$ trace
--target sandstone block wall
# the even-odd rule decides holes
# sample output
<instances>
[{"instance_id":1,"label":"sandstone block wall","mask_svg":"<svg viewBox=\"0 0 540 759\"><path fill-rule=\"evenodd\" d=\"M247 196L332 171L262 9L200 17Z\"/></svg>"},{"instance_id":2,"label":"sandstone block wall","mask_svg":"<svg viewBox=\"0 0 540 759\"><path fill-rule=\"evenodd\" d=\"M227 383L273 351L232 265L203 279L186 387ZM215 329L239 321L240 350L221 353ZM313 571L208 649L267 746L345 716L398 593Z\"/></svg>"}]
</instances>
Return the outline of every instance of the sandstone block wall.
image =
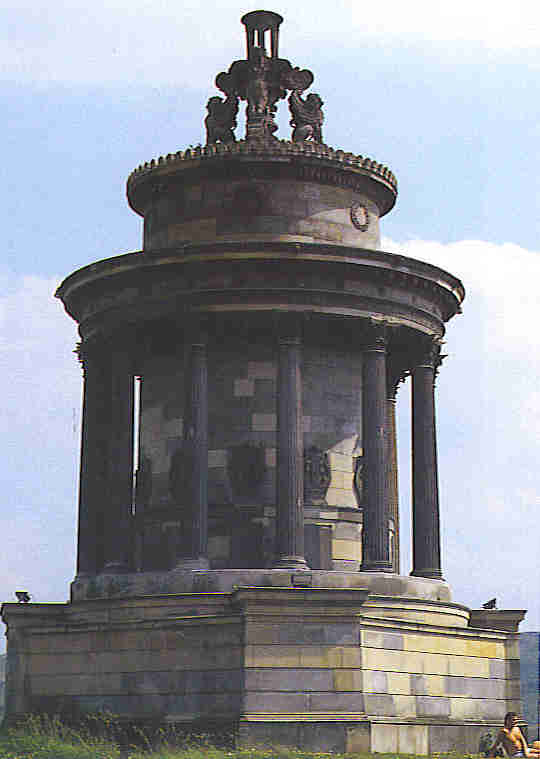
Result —
<instances>
[{"instance_id":1,"label":"sandstone block wall","mask_svg":"<svg viewBox=\"0 0 540 759\"><path fill-rule=\"evenodd\" d=\"M372 200L349 189L320 184L315 182L247 180L237 181L210 180L203 183L189 184L156 198L145 214L144 249L173 247L186 242L198 242L226 240L305 241L331 242L377 249L380 245L379 210ZM358 229L351 221L351 205L356 202L367 210L366 229Z\"/></svg>"},{"instance_id":2,"label":"sandstone block wall","mask_svg":"<svg viewBox=\"0 0 540 759\"><path fill-rule=\"evenodd\" d=\"M481 733L500 724L506 710L520 711L518 643L516 634L468 628L466 609L455 604L394 598L393 619L372 612L390 607L386 597L368 597L368 590L284 587L242 587L231 593L189 593L151 598L87 601L64 605L4 605L9 637L7 707L10 715L36 710L83 712L106 709L128 718L153 718L189 721L216 719L237 727L240 740L246 743L283 743L332 751L417 752L476 750ZM431 610L421 621L422 606Z\"/></svg>"},{"instance_id":3,"label":"sandstone block wall","mask_svg":"<svg viewBox=\"0 0 540 759\"><path fill-rule=\"evenodd\" d=\"M208 351L209 413L209 557L213 568L269 565L272 561L275 525L276 453L276 387L277 367L274 345L237 342L223 346L214 344ZM308 539L308 560L313 568L330 568L357 571L361 560L361 518L353 481L355 459L361 457L361 354L330 348L320 349L307 345L303 352L303 400L304 446L306 450L312 446L326 453L331 475L324 503L317 508L306 502L306 524L331 529L329 552L331 566L326 566L319 539ZM181 510L173 501L170 490L170 464L183 439L184 367L182 356L158 355L148 362L141 381L139 445L139 466L150 472L151 488L143 501L138 489L136 511L139 527L137 542L137 569L155 571L170 569L176 563L175 547L181 539ZM238 492L231 477L230 464L234 449L247 443L260 448L264 471L259 482L247 492Z\"/></svg>"},{"instance_id":4,"label":"sandstone block wall","mask_svg":"<svg viewBox=\"0 0 540 759\"><path fill-rule=\"evenodd\" d=\"M243 654L240 619L228 616L213 616L220 606L219 597L201 601L196 595L179 603L168 600L116 601L112 604L87 602L74 609L67 608L58 625L47 625L14 633L14 646L9 647L13 674L24 685L16 711L65 711L74 713L105 710L125 717L142 718L164 718L168 716L181 721L211 717L231 719L238 715L241 703ZM206 612L211 614L202 620L196 617Z\"/></svg>"}]
</instances>

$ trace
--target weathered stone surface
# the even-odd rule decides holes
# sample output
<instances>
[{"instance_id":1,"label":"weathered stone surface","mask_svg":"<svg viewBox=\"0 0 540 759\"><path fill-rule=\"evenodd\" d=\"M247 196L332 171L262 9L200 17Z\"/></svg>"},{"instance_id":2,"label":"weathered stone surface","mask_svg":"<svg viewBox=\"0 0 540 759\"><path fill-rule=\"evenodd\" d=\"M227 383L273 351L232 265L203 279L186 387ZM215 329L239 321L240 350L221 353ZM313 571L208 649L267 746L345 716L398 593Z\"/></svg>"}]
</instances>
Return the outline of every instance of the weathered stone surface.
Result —
<instances>
[{"instance_id":1,"label":"weathered stone surface","mask_svg":"<svg viewBox=\"0 0 540 759\"><path fill-rule=\"evenodd\" d=\"M307 669L280 668L276 669L246 669L244 685L247 691L333 691L333 679L331 670L326 669L314 670Z\"/></svg>"},{"instance_id":2,"label":"weathered stone surface","mask_svg":"<svg viewBox=\"0 0 540 759\"><path fill-rule=\"evenodd\" d=\"M469 720L496 726L505 712L514 705L514 681L507 678L516 660L501 657L515 651L507 633L428 625L425 633L421 622L410 623L406 599L393 606L394 619L374 619L373 612L388 605L388 597L369 597L360 590L278 587L240 589L233 594L198 594L79 602L57 607L8 605L3 608L12 630L23 636L28 654L17 676L25 679L27 702L10 700L16 711L31 708L59 709L75 703L80 709L110 709L129 717L167 715L171 719L223 718L240 725L243 742L279 735L290 746L301 740L313 741L314 748L367 746L373 751L426 750L427 743L438 750L452 740L454 745L468 745L477 734L463 726ZM432 732L434 720L446 730ZM454 605L439 602L442 621L444 608ZM404 622L395 619L399 607ZM322 572L319 580L335 573Z\"/></svg>"}]
</instances>

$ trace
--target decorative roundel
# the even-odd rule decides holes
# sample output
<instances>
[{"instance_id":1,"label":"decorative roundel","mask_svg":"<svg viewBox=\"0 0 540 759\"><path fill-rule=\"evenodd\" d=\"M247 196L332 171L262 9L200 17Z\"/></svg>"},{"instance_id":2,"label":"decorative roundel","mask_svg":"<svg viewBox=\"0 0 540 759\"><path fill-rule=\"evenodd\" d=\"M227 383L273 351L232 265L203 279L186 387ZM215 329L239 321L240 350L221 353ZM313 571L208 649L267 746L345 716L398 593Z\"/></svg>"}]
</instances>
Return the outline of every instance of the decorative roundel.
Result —
<instances>
[{"instance_id":1,"label":"decorative roundel","mask_svg":"<svg viewBox=\"0 0 540 759\"><path fill-rule=\"evenodd\" d=\"M351 221L354 227L363 232L367 230L369 225L369 216L367 208L363 205L357 202L354 202L351 207L350 214Z\"/></svg>"}]
</instances>

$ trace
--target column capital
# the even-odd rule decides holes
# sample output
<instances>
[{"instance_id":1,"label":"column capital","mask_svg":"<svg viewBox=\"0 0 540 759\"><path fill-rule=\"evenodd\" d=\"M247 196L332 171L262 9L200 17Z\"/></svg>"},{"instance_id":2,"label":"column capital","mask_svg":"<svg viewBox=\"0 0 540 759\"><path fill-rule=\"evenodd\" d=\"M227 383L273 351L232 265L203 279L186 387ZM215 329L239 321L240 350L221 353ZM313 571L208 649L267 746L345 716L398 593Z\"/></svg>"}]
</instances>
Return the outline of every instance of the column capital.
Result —
<instances>
[{"instance_id":1,"label":"column capital","mask_svg":"<svg viewBox=\"0 0 540 759\"><path fill-rule=\"evenodd\" d=\"M442 354L442 347L444 343L443 339L439 337L434 337L424 343L415 364L415 368L421 367L434 369L436 375L443 361L447 354Z\"/></svg>"},{"instance_id":2,"label":"column capital","mask_svg":"<svg viewBox=\"0 0 540 759\"><path fill-rule=\"evenodd\" d=\"M184 340L186 344L194 346L205 346L208 344L209 334L208 317L204 314L199 314L195 312L187 311L183 315L183 320L179 324L182 328L184 332Z\"/></svg>"},{"instance_id":3,"label":"column capital","mask_svg":"<svg viewBox=\"0 0 540 759\"><path fill-rule=\"evenodd\" d=\"M89 341L87 340L77 341L74 351L81 366L82 367L83 375L86 376L86 370L91 365L96 365L102 359L103 351L103 345L95 340Z\"/></svg>"},{"instance_id":4,"label":"column capital","mask_svg":"<svg viewBox=\"0 0 540 759\"><path fill-rule=\"evenodd\" d=\"M364 352L373 351L386 352L388 347L389 339L389 327L387 322L373 319L370 319L365 330L365 342L362 348Z\"/></svg>"},{"instance_id":5,"label":"column capital","mask_svg":"<svg viewBox=\"0 0 540 759\"><path fill-rule=\"evenodd\" d=\"M411 372L407 364L408 363L405 355L401 353L396 353L389 351L387 358L386 366L387 378L387 399L395 403L398 388L400 384L404 382Z\"/></svg>"},{"instance_id":6,"label":"column capital","mask_svg":"<svg viewBox=\"0 0 540 759\"><path fill-rule=\"evenodd\" d=\"M303 336L304 316L302 313L294 312L276 312L274 319L274 329L277 340L280 345L301 345Z\"/></svg>"}]
</instances>

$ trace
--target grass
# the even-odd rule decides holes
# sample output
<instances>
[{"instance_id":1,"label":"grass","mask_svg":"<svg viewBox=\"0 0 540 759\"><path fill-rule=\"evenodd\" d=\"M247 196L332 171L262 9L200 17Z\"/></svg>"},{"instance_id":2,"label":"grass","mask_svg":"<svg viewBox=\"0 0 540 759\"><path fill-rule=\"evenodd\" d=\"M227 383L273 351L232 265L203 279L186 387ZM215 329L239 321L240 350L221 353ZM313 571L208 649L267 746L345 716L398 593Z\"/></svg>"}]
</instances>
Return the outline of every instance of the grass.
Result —
<instances>
[{"instance_id":1,"label":"grass","mask_svg":"<svg viewBox=\"0 0 540 759\"><path fill-rule=\"evenodd\" d=\"M31 715L17 725L0 729L0 759L330 759L374 759L372 754L352 754L344 755L314 752L279 747L267 748L236 749L216 746L208 735L187 735L175 729L159 727L149 730L144 730L134 725L127 726L111 715L99 714L86 717L73 726L63 722L60 718L43 715ZM376 759L415 759L414 755L402 754L378 754ZM438 759L472 759L471 755L462 755L457 754L433 755ZM231 742L226 736L221 736L221 743Z\"/></svg>"}]
</instances>

